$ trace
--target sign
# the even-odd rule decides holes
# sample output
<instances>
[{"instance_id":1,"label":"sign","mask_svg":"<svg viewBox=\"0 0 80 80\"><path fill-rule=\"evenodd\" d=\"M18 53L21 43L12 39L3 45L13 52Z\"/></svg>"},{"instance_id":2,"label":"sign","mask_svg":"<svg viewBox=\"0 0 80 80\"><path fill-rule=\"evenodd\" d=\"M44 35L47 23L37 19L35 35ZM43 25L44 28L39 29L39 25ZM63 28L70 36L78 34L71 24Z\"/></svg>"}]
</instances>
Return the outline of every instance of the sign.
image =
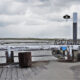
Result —
<instances>
[{"instance_id":1,"label":"sign","mask_svg":"<svg viewBox=\"0 0 80 80\"><path fill-rule=\"evenodd\" d=\"M61 50L65 51L66 49L67 51L67 47L61 47Z\"/></svg>"}]
</instances>

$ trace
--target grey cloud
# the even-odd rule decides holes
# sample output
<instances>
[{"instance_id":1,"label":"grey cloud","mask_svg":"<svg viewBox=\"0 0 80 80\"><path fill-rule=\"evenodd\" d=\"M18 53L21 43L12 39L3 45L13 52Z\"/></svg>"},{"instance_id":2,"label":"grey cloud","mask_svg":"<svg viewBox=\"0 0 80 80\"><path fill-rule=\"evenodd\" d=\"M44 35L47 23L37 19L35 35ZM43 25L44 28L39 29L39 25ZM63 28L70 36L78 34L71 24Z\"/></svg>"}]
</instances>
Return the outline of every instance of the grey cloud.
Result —
<instances>
[{"instance_id":1,"label":"grey cloud","mask_svg":"<svg viewBox=\"0 0 80 80\"><path fill-rule=\"evenodd\" d=\"M30 0L16 0L14 1L23 2L28 2Z\"/></svg>"},{"instance_id":2,"label":"grey cloud","mask_svg":"<svg viewBox=\"0 0 80 80\"><path fill-rule=\"evenodd\" d=\"M74 11L70 9L72 6L76 6L79 5L80 1L80 0L4 0L1 2L0 0L0 32L5 32L5 28L6 30L6 34L9 36L17 36L17 37L19 36L24 37L22 36L30 37L28 36L35 37L60 37L58 36L63 37L65 37L65 34L68 38L70 37L71 39L71 32L72 30L70 32L70 27L68 27L73 25L68 25L71 24L71 22L67 25L68 22L63 21L63 18L62 18L65 13L69 13L71 15L73 14L70 12ZM28 31L30 30L34 30L32 32ZM24 34L23 34L20 32L24 32ZM19 28L19 31L17 31L15 30L18 30ZM32 34L34 33L34 35L30 35ZM15 31L17 32L15 34ZM80 33L79 31L78 35ZM0 36L1 38L1 34ZM80 23L79 24L80 26ZM6 26L8 27L5 27ZM5 34L4 35L5 37ZM10 34L12 35L9 35Z\"/></svg>"},{"instance_id":3,"label":"grey cloud","mask_svg":"<svg viewBox=\"0 0 80 80\"><path fill-rule=\"evenodd\" d=\"M15 15L18 14L24 14L26 9L27 8L25 3L19 3L15 1L11 0L13 1L6 1L2 0L4 1L0 4L0 14ZM1 2L1 1L0 0L0 2Z\"/></svg>"},{"instance_id":4,"label":"grey cloud","mask_svg":"<svg viewBox=\"0 0 80 80\"><path fill-rule=\"evenodd\" d=\"M23 15L20 16L18 15L19 16L15 15L16 16L8 15L0 15L0 27L4 27L3 26L5 27L9 25L13 25L20 24L22 22L24 22L25 18Z\"/></svg>"},{"instance_id":5,"label":"grey cloud","mask_svg":"<svg viewBox=\"0 0 80 80\"><path fill-rule=\"evenodd\" d=\"M58 11L57 12L63 11L70 8L72 5L79 5L80 1L80 0L50 0L51 4L51 7L54 12Z\"/></svg>"},{"instance_id":6,"label":"grey cloud","mask_svg":"<svg viewBox=\"0 0 80 80\"><path fill-rule=\"evenodd\" d=\"M7 27L9 25L14 25L19 23L11 22L0 22L0 27Z\"/></svg>"},{"instance_id":7,"label":"grey cloud","mask_svg":"<svg viewBox=\"0 0 80 80\"><path fill-rule=\"evenodd\" d=\"M0 27L3 27L8 25L8 23L0 22Z\"/></svg>"},{"instance_id":8,"label":"grey cloud","mask_svg":"<svg viewBox=\"0 0 80 80\"><path fill-rule=\"evenodd\" d=\"M8 15L13 14L11 15L20 14L25 14L25 10L27 10L27 7L31 7L34 11L36 7L37 8L38 8L42 11L46 12L46 10L45 11L46 8L50 10L48 11L47 12L52 11L50 12L54 12L59 11L57 12L64 10L64 8L69 8L72 4L77 5L75 4L79 4L80 0L17 0L7 1L3 0L2 4L0 4L0 14L10 14Z\"/></svg>"}]
</instances>

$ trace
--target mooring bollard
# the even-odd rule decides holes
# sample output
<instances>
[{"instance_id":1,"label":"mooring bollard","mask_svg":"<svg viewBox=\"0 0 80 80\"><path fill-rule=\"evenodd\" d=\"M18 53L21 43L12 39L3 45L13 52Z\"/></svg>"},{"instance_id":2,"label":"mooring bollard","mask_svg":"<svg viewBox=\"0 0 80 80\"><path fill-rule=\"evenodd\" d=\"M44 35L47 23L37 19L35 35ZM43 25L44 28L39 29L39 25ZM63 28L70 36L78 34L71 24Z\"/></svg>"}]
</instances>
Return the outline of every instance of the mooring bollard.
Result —
<instances>
[{"instance_id":1,"label":"mooring bollard","mask_svg":"<svg viewBox=\"0 0 80 80\"><path fill-rule=\"evenodd\" d=\"M21 52L19 53L18 54L19 62L19 66L22 67L31 67L32 63L31 54L31 52Z\"/></svg>"},{"instance_id":2,"label":"mooring bollard","mask_svg":"<svg viewBox=\"0 0 80 80\"><path fill-rule=\"evenodd\" d=\"M76 62L78 61L78 51L76 50L71 51L73 52L73 61Z\"/></svg>"},{"instance_id":3,"label":"mooring bollard","mask_svg":"<svg viewBox=\"0 0 80 80\"><path fill-rule=\"evenodd\" d=\"M14 63L14 55L13 51L11 51L11 55L9 57L8 52L8 51L5 52L6 56L6 63L10 64L8 63Z\"/></svg>"},{"instance_id":4,"label":"mooring bollard","mask_svg":"<svg viewBox=\"0 0 80 80\"><path fill-rule=\"evenodd\" d=\"M11 63L14 63L14 51L11 51Z\"/></svg>"},{"instance_id":5,"label":"mooring bollard","mask_svg":"<svg viewBox=\"0 0 80 80\"><path fill-rule=\"evenodd\" d=\"M10 62L9 61L8 56L8 51L5 52L6 58L6 63Z\"/></svg>"}]
</instances>

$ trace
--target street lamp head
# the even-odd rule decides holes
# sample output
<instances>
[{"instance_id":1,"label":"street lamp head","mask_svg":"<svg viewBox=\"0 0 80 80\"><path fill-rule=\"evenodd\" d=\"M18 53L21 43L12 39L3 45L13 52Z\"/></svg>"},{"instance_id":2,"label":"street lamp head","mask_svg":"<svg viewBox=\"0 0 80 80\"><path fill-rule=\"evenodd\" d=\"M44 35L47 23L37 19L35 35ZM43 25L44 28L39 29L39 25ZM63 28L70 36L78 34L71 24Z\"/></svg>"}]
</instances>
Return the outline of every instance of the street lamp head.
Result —
<instances>
[{"instance_id":1,"label":"street lamp head","mask_svg":"<svg viewBox=\"0 0 80 80\"><path fill-rule=\"evenodd\" d=\"M64 20L65 18L67 22L69 18L70 20L70 16L66 14L66 15L63 16Z\"/></svg>"},{"instance_id":2,"label":"street lamp head","mask_svg":"<svg viewBox=\"0 0 80 80\"><path fill-rule=\"evenodd\" d=\"M68 15L64 15L63 18L66 19L70 19L70 16Z\"/></svg>"}]
</instances>

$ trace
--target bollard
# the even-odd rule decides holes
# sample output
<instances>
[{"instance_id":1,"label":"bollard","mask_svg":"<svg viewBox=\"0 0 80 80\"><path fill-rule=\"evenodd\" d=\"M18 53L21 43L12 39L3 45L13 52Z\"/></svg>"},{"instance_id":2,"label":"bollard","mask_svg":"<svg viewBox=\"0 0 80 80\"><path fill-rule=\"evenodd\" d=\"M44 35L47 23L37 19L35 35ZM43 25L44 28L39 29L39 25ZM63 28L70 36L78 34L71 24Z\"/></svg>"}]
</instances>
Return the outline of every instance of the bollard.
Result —
<instances>
[{"instance_id":1,"label":"bollard","mask_svg":"<svg viewBox=\"0 0 80 80\"><path fill-rule=\"evenodd\" d=\"M72 53L73 53L73 57L71 58L73 58L73 62L77 62L78 60L77 59L78 51L77 50L73 50Z\"/></svg>"},{"instance_id":2,"label":"bollard","mask_svg":"<svg viewBox=\"0 0 80 80\"><path fill-rule=\"evenodd\" d=\"M14 63L14 53L15 52L11 51L11 58L10 56L11 60L11 63Z\"/></svg>"},{"instance_id":3,"label":"bollard","mask_svg":"<svg viewBox=\"0 0 80 80\"><path fill-rule=\"evenodd\" d=\"M8 51L5 52L6 58L6 63L9 63L10 61L8 55Z\"/></svg>"},{"instance_id":4,"label":"bollard","mask_svg":"<svg viewBox=\"0 0 80 80\"><path fill-rule=\"evenodd\" d=\"M31 56L31 52L20 52L22 53L18 53L19 65L19 66L23 68L24 67L31 67L32 63Z\"/></svg>"},{"instance_id":5,"label":"bollard","mask_svg":"<svg viewBox=\"0 0 80 80\"><path fill-rule=\"evenodd\" d=\"M11 51L11 55L9 57L8 52L8 51L5 52L6 56L6 63L10 64L8 63L14 63L14 55L13 51Z\"/></svg>"}]
</instances>

